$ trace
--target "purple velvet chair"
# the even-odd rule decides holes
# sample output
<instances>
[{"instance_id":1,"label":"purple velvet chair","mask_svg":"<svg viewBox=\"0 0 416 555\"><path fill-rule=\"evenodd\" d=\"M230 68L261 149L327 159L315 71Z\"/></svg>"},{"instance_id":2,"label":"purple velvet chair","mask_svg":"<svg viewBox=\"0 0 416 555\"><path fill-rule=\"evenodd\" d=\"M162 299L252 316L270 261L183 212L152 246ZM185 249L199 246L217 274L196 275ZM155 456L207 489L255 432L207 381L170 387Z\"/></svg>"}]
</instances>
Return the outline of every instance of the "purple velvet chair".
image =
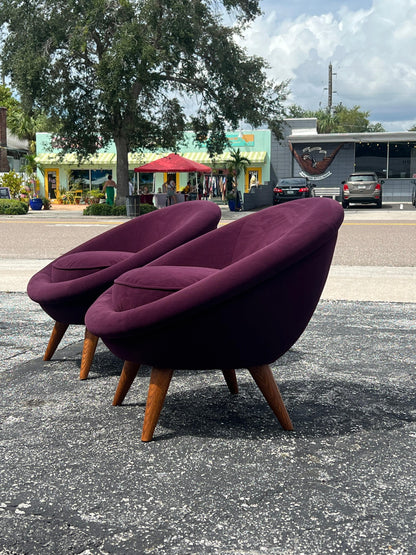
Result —
<instances>
[{"instance_id":1,"label":"purple velvet chair","mask_svg":"<svg viewBox=\"0 0 416 555\"><path fill-rule=\"evenodd\" d=\"M248 369L284 429L291 430L292 425L269 365L282 355L295 343L306 327L317 305L327 277L336 242L338 229L343 221L343 210L337 202L326 198L310 198L268 208L219 228L176 249L143 268L132 270L117 278L113 286L96 300L86 314L87 327L102 339L111 351L125 361L113 404L121 404L142 363L153 366L143 426L142 441L151 441L158 420L174 369L221 369L232 393L238 392L235 369L244 367ZM227 340L222 343L206 341L206 330L213 330ZM187 338L186 349L177 338L185 329Z\"/></svg>"},{"instance_id":2,"label":"purple velvet chair","mask_svg":"<svg viewBox=\"0 0 416 555\"><path fill-rule=\"evenodd\" d=\"M84 243L56 259L32 277L28 284L27 291L30 298L39 303L45 312L56 321L43 360L50 360L70 324L84 325L85 313L96 298L113 284L115 278L131 269L140 267L183 244L216 228L221 216L220 208L213 203L200 201L182 203L143 215L106 232ZM86 328L80 374L81 379L87 378L96 347L98 338Z\"/></svg>"}]
</instances>

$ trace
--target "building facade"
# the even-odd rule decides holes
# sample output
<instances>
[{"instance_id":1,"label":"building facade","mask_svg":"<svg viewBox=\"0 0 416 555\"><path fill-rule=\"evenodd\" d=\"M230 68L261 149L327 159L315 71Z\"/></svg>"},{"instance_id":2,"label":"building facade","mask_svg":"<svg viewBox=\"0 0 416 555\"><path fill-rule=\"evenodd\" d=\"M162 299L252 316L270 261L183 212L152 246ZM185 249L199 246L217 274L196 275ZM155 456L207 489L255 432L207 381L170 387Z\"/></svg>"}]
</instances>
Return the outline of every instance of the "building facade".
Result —
<instances>
[{"instance_id":1,"label":"building facade","mask_svg":"<svg viewBox=\"0 0 416 555\"><path fill-rule=\"evenodd\" d=\"M316 118L285 119L282 140L278 140L269 129L231 132L227 136L231 146L222 154L210 159L205 146L195 142L193 133L187 131L178 151L183 157L211 166L213 177L222 178L232 160L232 151L239 150L239 154L250 161L238 177L238 188L241 194L249 191L251 178L260 184L276 184L278 179L283 177L306 176L319 187L342 187L342 183L353 171L374 171L383 182L383 201L410 202L412 188L416 180L416 132L386 133L348 133L318 134ZM37 160L40 169L38 173L42 194L53 200L72 187L83 189L100 188L110 172L116 177L116 150L113 143L87 160L79 162L75 153L60 156L59 150L51 146L52 135L46 133L37 133ZM129 153L129 168L132 180L136 181L137 189L157 193L169 176L165 174L136 174L134 168L162 157L169 152L160 152ZM179 173L174 175L177 191L182 191L191 176Z\"/></svg>"},{"instance_id":2,"label":"building facade","mask_svg":"<svg viewBox=\"0 0 416 555\"><path fill-rule=\"evenodd\" d=\"M29 146L28 141L20 139L11 133L7 126L7 109L3 107L0 107L0 173L6 173L10 171L21 172L24 164L24 157L29 153Z\"/></svg>"},{"instance_id":3,"label":"building facade","mask_svg":"<svg viewBox=\"0 0 416 555\"><path fill-rule=\"evenodd\" d=\"M383 182L383 199L387 201L410 202L412 188L416 180L416 132L380 133L351 133L317 134L317 120L313 118L285 119L284 138L281 142L272 136L270 176L273 183L282 177L306 176L319 187L340 187L350 173L357 171L374 171Z\"/></svg>"},{"instance_id":4,"label":"building facade","mask_svg":"<svg viewBox=\"0 0 416 555\"><path fill-rule=\"evenodd\" d=\"M86 190L100 188L109 174L116 176L116 150L114 144L110 144L95 155L87 159L79 161L75 153L71 153L61 156L59 149L53 146L53 136L48 133L36 133L36 160L38 164L38 177L40 181L41 194L55 201L66 191L74 187ZM212 167L212 176L220 178L224 175L233 158L231 153L238 150L240 155L249 161L238 177L238 187L241 193L249 190L250 182L253 177L260 184L270 181L270 170L271 134L270 130L257 130L253 131L241 131L226 134L231 146L221 154L211 159L204 144L195 143L193 132L186 132L184 140L177 152L185 157ZM145 188L149 192L157 192L168 178L166 174L150 174L134 173L135 168L165 156L170 152L152 152L129 153L129 168L132 180L137 181L137 191ZM178 192L186 187L190 175L177 173L174 177Z\"/></svg>"}]
</instances>

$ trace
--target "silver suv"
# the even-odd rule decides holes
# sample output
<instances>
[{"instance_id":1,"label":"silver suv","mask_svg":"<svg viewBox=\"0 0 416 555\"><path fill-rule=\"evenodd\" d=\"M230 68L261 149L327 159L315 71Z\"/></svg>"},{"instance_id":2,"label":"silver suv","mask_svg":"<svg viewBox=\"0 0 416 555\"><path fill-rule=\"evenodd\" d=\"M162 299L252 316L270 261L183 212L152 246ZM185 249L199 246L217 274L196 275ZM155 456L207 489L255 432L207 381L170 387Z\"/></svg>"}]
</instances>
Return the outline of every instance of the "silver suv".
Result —
<instances>
[{"instance_id":1,"label":"silver suv","mask_svg":"<svg viewBox=\"0 0 416 555\"><path fill-rule=\"evenodd\" d=\"M372 172L355 172L350 175L347 181L343 181L342 200L342 204L343 208L348 208L350 202L357 203L375 203L379 209L382 207L382 185L384 181L379 180L376 173Z\"/></svg>"}]
</instances>

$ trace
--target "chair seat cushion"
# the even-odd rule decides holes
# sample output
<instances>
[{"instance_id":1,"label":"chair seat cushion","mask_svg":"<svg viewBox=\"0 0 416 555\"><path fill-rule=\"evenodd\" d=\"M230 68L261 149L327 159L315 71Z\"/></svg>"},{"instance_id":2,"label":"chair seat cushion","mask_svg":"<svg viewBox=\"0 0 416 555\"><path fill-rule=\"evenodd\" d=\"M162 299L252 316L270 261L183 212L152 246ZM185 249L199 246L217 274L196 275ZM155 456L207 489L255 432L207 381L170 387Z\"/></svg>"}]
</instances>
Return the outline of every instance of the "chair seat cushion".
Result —
<instances>
[{"instance_id":1,"label":"chair seat cushion","mask_svg":"<svg viewBox=\"0 0 416 555\"><path fill-rule=\"evenodd\" d=\"M134 308L153 302L169 295L193 284L217 272L217 269L202 267L176 266L150 266L132 270L117 278L112 289L112 295L113 309L116 311L122 311Z\"/></svg>"},{"instance_id":2,"label":"chair seat cushion","mask_svg":"<svg viewBox=\"0 0 416 555\"><path fill-rule=\"evenodd\" d=\"M84 251L66 255L59 258L52 264L51 279L53 283L71 280L91 274L103 269L107 268L120 262L131 256L133 252L117 251Z\"/></svg>"}]
</instances>

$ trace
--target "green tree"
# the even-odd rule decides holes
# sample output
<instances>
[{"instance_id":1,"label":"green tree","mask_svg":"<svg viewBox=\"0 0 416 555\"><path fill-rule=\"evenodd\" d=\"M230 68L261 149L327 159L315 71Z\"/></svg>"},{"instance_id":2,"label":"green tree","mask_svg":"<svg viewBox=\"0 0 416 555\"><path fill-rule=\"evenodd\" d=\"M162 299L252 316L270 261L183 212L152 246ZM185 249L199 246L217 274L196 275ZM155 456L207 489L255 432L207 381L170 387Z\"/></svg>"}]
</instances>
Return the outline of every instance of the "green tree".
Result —
<instances>
[{"instance_id":1,"label":"green tree","mask_svg":"<svg viewBox=\"0 0 416 555\"><path fill-rule=\"evenodd\" d=\"M367 129L368 132L373 132L371 133L380 132L385 132L385 129L381 123L378 122L373 124L370 123Z\"/></svg>"},{"instance_id":2,"label":"green tree","mask_svg":"<svg viewBox=\"0 0 416 555\"><path fill-rule=\"evenodd\" d=\"M0 0L0 23L7 29L2 51L3 67L19 94L26 113L42 109L61 126L55 144L65 152L75 149L80 157L93 153L113 139L117 152L117 180L121 198L128 193L128 152L132 150L154 149L175 149L182 136L188 118L199 140L206 140L209 153L220 153L225 146L227 125L236 128L241 119L256 127L266 122L278 136L287 84L267 81L265 63L261 58L248 55L235 39L246 23L252 20L260 13L258 0L24 0ZM234 24L228 25L225 18L232 14Z\"/></svg>"},{"instance_id":3,"label":"green tree","mask_svg":"<svg viewBox=\"0 0 416 555\"><path fill-rule=\"evenodd\" d=\"M369 125L369 111L365 112L361 111L359 106L354 106L353 108L349 109L340 103L333 108L333 116L336 123L335 132L341 133L358 132L367 132Z\"/></svg>"},{"instance_id":4,"label":"green tree","mask_svg":"<svg viewBox=\"0 0 416 555\"><path fill-rule=\"evenodd\" d=\"M241 152L239 148L235 149L231 148L230 151L231 161L229 165L229 171L233 173L237 178L241 172L246 166L250 164L250 160L246 157L242 156Z\"/></svg>"},{"instance_id":5,"label":"green tree","mask_svg":"<svg viewBox=\"0 0 416 555\"><path fill-rule=\"evenodd\" d=\"M14 198L19 198L19 194L21 190L23 184L23 180L21 176L14 171L10 171L10 172L2 174L0 177L0 186L9 188L11 196Z\"/></svg>"},{"instance_id":6,"label":"green tree","mask_svg":"<svg viewBox=\"0 0 416 555\"><path fill-rule=\"evenodd\" d=\"M367 111L362 111L358 105L351 108L347 108L341 103L333 107L332 111L325 109L320 109L316 111L306 110L297 105L290 106L288 110L289 117L301 117L308 118L313 117L317 118L317 127L318 133L341 133L364 132L383 132L385 128L379 123L371 124L368 118L370 113Z\"/></svg>"},{"instance_id":7,"label":"green tree","mask_svg":"<svg viewBox=\"0 0 416 555\"><path fill-rule=\"evenodd\" d=\"M14 98L12 92L9 87L4 85L0 85L0 106L5 107L8 111L10 113L17 109L20 109L20 104L18 100Z\"/></svg>"},{"instance_id":8,"label":"green tree","mask_svg":"<svg viewBox=\"0 0 416 555\"><path fill-rule=\"evenodd\" d=\"M48 119L45 113L40 112L36 113L32 110L32 115L24 111L23 107L19 101L13 97L13 94L10 88L4 85L0 85L0 106L7 107L7 126L11 132L21 139L29 140L31 153L35 154L35 140L37 131L53 131L56 129Z\"/></svg>"}]
</instances>

